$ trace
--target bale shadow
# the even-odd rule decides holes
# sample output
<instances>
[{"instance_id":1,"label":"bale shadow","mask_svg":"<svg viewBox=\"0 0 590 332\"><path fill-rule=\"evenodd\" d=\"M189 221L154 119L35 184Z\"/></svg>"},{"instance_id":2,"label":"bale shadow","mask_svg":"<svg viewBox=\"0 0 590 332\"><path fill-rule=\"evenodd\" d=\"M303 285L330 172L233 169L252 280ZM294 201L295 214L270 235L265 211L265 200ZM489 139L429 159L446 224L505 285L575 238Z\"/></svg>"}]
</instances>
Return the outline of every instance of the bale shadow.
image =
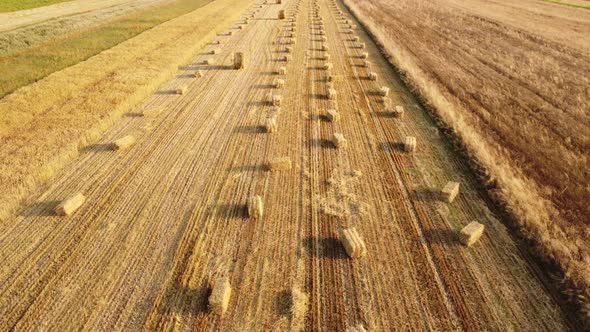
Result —
<instances>
[{"instance_id":1,"label":"bale shadow","mask_svg":"<svg viewBox=\"0 0 590 332\"><path fill-rule=\"evenodd\" d=\"M225 203L215 204L210 207L212 212L215 216L224 218L235 219L247 219L248 217L247 208L247 204Z\"/></svg>"},{"instance_id":2,"label":"bale shadow","mask_svg":"<svg viewBox=\"0 0 590 332\"><path fill-rule=\"evenodd\" d=\"M256 89L273 89L275 86L271 84L258 84L253 86Z\"/></svg>"},{"instance_id":3,"label":"bale shadow","mask_svg":"<svg viewBox=\"0 0 590 332\"><path fill-rule=\"evenodd\" d=\"M396 117L394 113L390 111L374 111L372 114L373 117L380 118L394 118Z\"/></svg>"},{"instance_id":4,"label":"bale shadow","mask_svg":"<svg viewBox=\"0 0 590 332\"><path fill-rule=\"evenodd\" d=\"M329 100L327 94L314 93L315 94L311 94L311 98L313 99L322 100Z\"/></svg>"},{"instance_id":5,"label":"bale shadow","mask_svg":"<svg viewBox=\"0 0 590 332\"><path fill-rule=\"evenodd\" d=\"M423 187L419 187L415 188L413 192L415 196L415 199L422 201L427 201L429 202L436 201L440 200L440 192L437 188L429 187L421 186Z\"/></svg>"},{"instance_id":6,"label":"bale shadow","mask_svg":"<svg viewBox=\"0 0 590 332\"><path fill-rule=\"evenodd\" d=\"M176 282L166 289L159 310L163 314L168 314L171 312L179 314L193 315L197 315L201 313L206 313L209 311L208 306L208 297L210 296L211 290L205 285L195 288L190 288L180 285Z\"/></svg>"},{"instance_id":7,"label":"bale shadow","mask_svg":"<svg viewBox=\"0 0 590 332\"><path fill-rule=\"evenodd\" d=\"M34 203L28 208L22 211L19 215L23 217L49 217L56 216L55 209L61 202L56 200L50 200L44 201Z\"/></svg>"},{"instance_id":8,"label":"bale shadow","mask_svg":"<svg viewBox=\"0 0 590 332\"><path fill-rule=\"evenodd\" d=\"M387 142L383 142L385 143L381 143L380 146L383 151L390 152L394 152L392 151L399 152L404 152L404 147L403 143L395 142L397 143Z\"/></svg>"},{"instance_id":9,"label":"bale shadow","mask_svg":"<svg viewBox=\"0 0 590 332\"><path fill-rule=\"evenodd\" d=\"M438 244L448 246L455 246L459 244L459 238L457 232L449 229L431 229L424 231L424 235L427 241L432 244Z\"/></svg>"},{"instance_id":10,"label":"bale shadow","mask_svg":"<svg viewBox=\"0 0 590 332\"><path fill-rule=\"evenodd\" d=\"M129 112L124 115L125 117L134 118L139 118L143 117L143 114L139 112Z\"/></svg>"},{"instance_id":11,"label":"bale shadow","mask_svg":"<svg viewBox=\"0 0 590 332\"><path fill-rule=\"evenodd\" d=\"M268 165L262 164L264 165L246 165L231 167L230 170L232 172L253 172L264 171L268 171L269 169Z\"/></svg>"},{"instance_id":12,"label":"bale shadow","mask_svg":"<svg viewBox=\"0 0 590 332\"><path fill-rule=\"evenodd\" d=\"M313 147L320 148L328 148L335 149L334 143L330 140L321 138L313 138L315 139L311 139L311 144Z\"/></svg>"},{"instance_id":13,"label":"bale shadow","mask_svg":"<svg viewBox=\"0 0 590 332\"><path fill-rule=\"evenodd\" d=\"M292 295L290 290L283 290L278 292L275 298L274 304L274 308L276 313L281 316L290 316L293 303Z\"/></svg>"},{"instance_id":14,"label":"bale shadow","mask_svg":"<svg viewBox=\"0 0 590 332\"><path fill-rule=\"evenodd\" d=\"M260 125L242 125L244 126L239 126L234 129L234 133L243 134L252 134L265 133L266 131L265 127Z\"/></svg>"},{"instance_id":15,"label":"bale shadow","mask_svg":"<svg viewBox=\"0 0 590 332\"><path fill-rule=\"evenodd\" d=\"M347 259L348 257L342 245L338 239L332 238L326 238L308 237L303 240L304 242L304 246L309 253L316 257L322 258L337 259Z\"/></svg>"},{"instance_id":16,"label":"bale shadow","mask_svg":"<svg viewBox=\"0 0 590 332\"><path fill-rule=\"evenodd\" d=\"M172 90L173 89L168 90L161 90L155 93L158 95L175 95L177 94L176 89Z\"/></svg>"},{"instance_id":17,"label":"bale shadow","mask_svg":"<svg viewBox=\"0 0 590 332\"><path fill-rule=\"evenodd\" d=\"M259 73L264 76L273 76L278 75L277 72L278 71L266 71Z\"/></svg>"},{"instance_id":18,"label":"bale shadow","mask_svg":"<svg viewBox=\"0 0 590 332\"><path fill-rule=\"evenodd\" d=\"M195 76L190 74L180 74L175 77L177 78L195 78Z\"/></svg>"},{"instance_id":19,"label":"bale shadow","mask_svg":"<svg viewBox=\"0 0 590 332\"><path fill-rule=\"evenodd\" d=\"M101 143L99 144L92 144L85 146L78 151L82 154L93 153L95 153L106 152L114 150L112 144L108 143Z\"/></svg>"},{"instance_id":20,"label":"bale shadow","mask_svg":"<svg viewBox=\"0 0 590 332\"><path fill-rule=\"evenodd\" d=\"M325 122L329 122L329 120L327 116L323 114L313 114L310 118L310 120L316 122L314 121Z\"/></svg>"},{"instance_id":21,"label":"bale shadow","mask_svg":"<svg viewBox=\"0 0 590 332\"><path fill-rule=\"evenodd\" d=\"M256 107L269 106L271 103L267 101L262 101L258 100L260 101L251 101L247 103L247 106L254 107Z\"/></svg>"}]
</instances>

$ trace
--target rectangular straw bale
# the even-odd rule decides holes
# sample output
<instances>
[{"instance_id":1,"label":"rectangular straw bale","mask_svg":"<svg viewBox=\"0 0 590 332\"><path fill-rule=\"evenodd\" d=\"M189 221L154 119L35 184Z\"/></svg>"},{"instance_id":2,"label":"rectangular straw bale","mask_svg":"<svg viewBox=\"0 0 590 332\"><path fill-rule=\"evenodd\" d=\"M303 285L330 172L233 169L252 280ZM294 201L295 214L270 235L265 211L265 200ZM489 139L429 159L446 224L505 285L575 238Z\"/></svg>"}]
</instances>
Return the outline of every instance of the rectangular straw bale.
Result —
<instances>
[{"instance_id":1,"label":"rectangular straw bale","mask_svg":"<svg viewBox=\"0 0 590 332\"><path fill-rule=\"evenodd\" d=\"M360 37L358 36L354 36L352 39L352 41L357 42L359 42L360 41Z\"/></svg>"},{"instance_id":2,"label":"rectangular straw bale","mask_svg":"<svg viewBox=\"0 0 590 332\"><path fill-rule=\"evenodd\" d=\"M368 78L369 76L369 80L374 81L378 80L377 79L377 73L373 72L370 72Z\"/></svg>"},{"instance_id":3,"label":"rectangular straw bale","mask_svg":"<svg viewBox=\"0 0 590 332\"><path fill-rule=\"evenodd\" d=\"M459 238L461 243L469 247L478 241L483 234L485 228L484 225L476 221L472 221L460 231Z\"/></svg>"},{"instance_id":4,"label":"rectangular straw bale","mask_svg":"<svg viewBox=\"0 0 590 332\"><path fill-rule=\"evenodd\" d=\"M278 19L281 20L286 19L286 17L285 10L280 10L278 14Z\"/></svg>"},{"instance_id":5,"label":"rectangular straw bale","mask_svg":"<svg viewBox=\"0 0 590 332\"><path fill-rule=\"evenodd\" d=\"M272 105L275 106L281 106L282 98L280 95L274 95L272 101Z\"/></svg>"},{"instance_id":6,"label":"rectangular straw bale","mask_svg":"<svg viewBox=\"0 0 590 332\"><path fill-rule=\"evenodd\" d=\"M348 146L348 141L344 138L343 134L339 133L334 133L332 140L333 143L336 148L346 149Z\"/></svg>"},{"instance_id":7,"label":"rectangular straw bale","mask_svg":"<svg viewBox=\"0 0 590 332\"><path fill-rule=\"evenodd\" d=\"M248 214L250 218L257 219L261 218L263 215L263 210L264 210L261 196L257 195L248 198L247 204L248 208Z\"/></svg>"},{"instance_id":8,"label":"rectangular straw bale","mask_svg":"<svg viewBox=\"0 0 590 332\"><path fill-rule=\"evenodd\" d=\"M384 97L388 96L389 94L390 89L387 87L383 87L379 90L379 94Z\"/></svg>"},{"instance_id":9,"label":"rectangular straw bale","mask_svg":"<svg viewBox=\"0 0 590 332\"><path fill-rule=\"evenodd\" d=\"M339 232L339 236L344 248L348 255L352 258L360 258L365 256L367 251L365 244L354 227L352 227L345 229L341 229Z\"/></svg>"},{"instance_id":10,"label":"rectangular straw bale","mask_svg":"<svg viewBox=\"0 0 590 332\"><path fill-rule=\"evenodd\" d=\"M442 198L449 203L452 203L456 197L459 193L459 188L460 184L457 182L449 181L444 187L441 192L442 194Z\"/></svg>"},{"instance_id":11,"label":"rectangular straw bale","mask_svg":"<svg viewBox=\"0 0 590 332\"><path fill-rule=\"evenodd\" d=\"M280 67L278 71L278 74L281 75L285 75L287 74L287 70L286 67Z\"/></svg>"},{"instance_id":12,"label":"rectangular straw bale","mask_svg":"<svg viewBox=\"0 0 590 332\"><path fill-rule=\"evenodd\" d=\"M370 61L366 60L364 60L362 64L363 67L370 69L371 63Z\"/></svg>"},{"instance_id":13,"label":"rectangular straw bale","mask_svg":"<svg viewBox=\"0 0 590 332\"><path fill-rule=\"evenodd\" d=\"M325 63L323 67L325 71L326 70L332 70L333 68L333 64L331 63Z\"/></svg>"},{"instance_id":14,"label":"rectangular straw bale","mask_svg":"<svg viewBox=\"0 0 590 332\"><path fill-rule=\"evenodd\" d=\"M340 115L337 111L333 109L329 109L328 111L327 109L326 115L329 121L334 122L339 122L340 120Z\"/></svg>"},{"instance_id":15,"label":"rectangular straw bale","mask_svg":"<svg viewBox=\"0 0 590 332\"><path fill-rule=\"evenodd\" d=\"M327 96L329 100L332 100L336 98L337 93L335 89L331 88L329 90L328 88L328 92Z\"/></svg>"},{"instance_id":16,"label":"rectangular straw bale","mask_svg":"<svg viewBox=\"0 0 590 332\"><path fill-rule=\"evenodd\" d=\"M292 59L291 55L288 54L283 56L283 60L284 62L288 62Z\"/></svg>"},{"instance_id":17,"label":"rectangular straw bale","mask_svg":"<svg viewBox=\"0 0 590 332\"><path fill-rule=\"evenodd\" d=\"M243 52L235 52L234 55L234 69L241 70L239 69L244 69L245 65L245 56Z\"/></svg>"},{"instance_id":18,"label":"rectangular straw bale","mask_svg":"<svg viewBox=\"0 0 590 332\"><path fill-rule=\"evenodd\" d=\"M129 135L127 135L113 142L112 146L113 150L123 150L128 148L134 144L136 140L133 136Z\"/></svg>"},{"instance_id":19,"label":"rectangular straw bale","mask_svg":"<svg viewBox=\"0 0 590 332\"><path fill-rule=\"evenodd\" d=\"M78 209L82 206L86 199L82 193L77 193L67 198L60 203L55 209L55 213L60 216L68 216L74 213Z\"/></svg>"},{"instance_id":20,"label":"rectangular straw bale","mask_svg":"<svg viewBox=\"0 0 590 332\"><path fill-rule=\"evenodd\" d=\"M331 55L330 54L326 52L323 57L323 58L325 61L329 61L331 59Z\"/></svg>"},{"instance_id":21,"label":"rectangular straw bale","mask_svg":"<svg viewBox=\"0 0 590 332\"><path fill-rule=\"evenodd\" d=\"M228 307L232 291L230 282L228 277L221 277L216 280L213 287L212 291L209 297L209 307L212 312L221 316L225 313Z\"/></svg>"},{"instance_id":22,"label":"rectangular straw bale","mask_svg":"<svg viewBox=\"0 0 590 332\"><path fill-rule=\"evenodd\" d=\"M366 44L364 43L359 43L358 46L358 48L363 49L367 48L366 47Z\"/></svg>"},{"instance_id":23,"label":"rectangular straw bale","mask_svg":"<svg viewBox=\"0 0 590 332\"><path fill-rule=\"evenodd\" d=\"M179 95L183 95L187 90L187 86L183 86L176 88L174 91L175 94Z\"/></svg>"},{"instance_id":24,"label":"rectangular straw bale","mask_svg":"<svg viewBox=\"0 0 590 332\"><path fill-rule=\"evenodd\" d=\"M329 51L329 46L328 44L324 44L323 46L322 44L322 50L325 51Z\"/></svg>"},{"instance_id":25,"label":"rectangular straw bale","mask_svg":"<svg viewBox=\"0 0 590 332\"><path fill-rule=\"evenodd\" d=\"M286 52L289 53L293 53L293 47L286 47Z\"/></svg>"},{"instance_id":26,"label":"rectangular straw bale","mask_svg":"<svg viewBox=\"0 0 590 332\"><path fill-rule=\"evenodd\" d=\"M216 48L212 50L211 53L215 55L220 53L221 51L221 49L220 48Z\"/></svg>"},{"instance_id":27,"label":"rectangular straw bale","mask_svg":"<svg viewBox=\"0 0 590 332\"><path fill-rule=\"evenodd\" d=\"M363 52L360 57L363 59L367 59L369 55L367 52Z\"/></svg>"},{"instance_id":28,"label":"rectangular straw bale","mask_svg":"<svg viewBox=\"0 0 590 332\"><path fill-rule=\"evenodd\" d=\"M275 157L277 158L272 158L269 162L269 169L272 171L290 170L292 168L292 164L290 158L288 157Z\"/></svg>"},{"instance_id":29,"label":"rectangular straw bale","mask_svg":"<svg viewBox=\"0 0 590 332\"><path fill-rule=\"evenodd\" d=\"M267 133L272 133L277 132L278 128L277 126L276 119L274 118L267 118L265 124L265 128Z\"/></svg>"},{"instance_id":30,"label":"rectangular straw bale","mask_svg":"<svg viewBox=\"0 0 590 332\"><path fill-rule=\"evenodd\" d=\"M276 79L274 84L275 88L280 89L282 89L284 87L285 83L286 82L282 79Z\"/></svg>"},{"instance_id":31,"label":"rectangular straw bale","mask_svg":"<svg viewBox=\"0 0 590 332\"><path fill-rule=\"evenodd\" d=\"M412 136L406 136L404 144L404 150L407 152L414 152L416 149L416 138Z\"/></svg>"},{"instance_id":32,"label":"rectangular straw bale","mask_svg":"<svg viewBox=\"0 0 590 332\"><path fill-rule=\"evenodd\" d=\"M396 105L394 109L394 116L400 118L402 118L405 112L404 107L400 105Z\"/></svg>"},{"instance_id":33,"label":"rectangular straw bale","mask_svg":"<svg viewBox=\"0 0 590 332\"><path fill-rule=\"evenodd\" d=\"M209 58L205 60L204 63L204 64L209 65L210 65L214 64L214 60L213 58Z\"/></svg>"}]
</instances>

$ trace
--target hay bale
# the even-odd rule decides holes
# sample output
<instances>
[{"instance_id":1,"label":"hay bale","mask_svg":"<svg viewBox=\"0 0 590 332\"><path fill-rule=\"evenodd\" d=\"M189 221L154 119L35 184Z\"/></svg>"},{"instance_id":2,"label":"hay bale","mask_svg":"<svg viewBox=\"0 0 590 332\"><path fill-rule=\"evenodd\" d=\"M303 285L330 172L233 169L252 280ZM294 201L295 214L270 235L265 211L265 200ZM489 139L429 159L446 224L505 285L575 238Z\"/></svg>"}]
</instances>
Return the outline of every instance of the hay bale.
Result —
<instances>
[{"instance_id":1,"label":"hay bale","mask_svg":"<svg viewBox=\"0 0 590 332\"><path fill-rule=\"evenodd\" d=\"M155 109L151 109L145 110L142 112L142 115L145 117L155 117L159 115L163 110L164 109L159 108L153 108Z\"/></svg>"},{"instance_id":2,"label":"hay bale","mask_svg":"<svg viewBox=\"0 0 590 332\"><path fill-rule=\"evenodd\" d=\"M340 120L340 115L337 111L333 109L330 109L326 111L326 116L330 122L339 122Z\"/></svg>"},{"instance_id":3,"label":"hay bale","mask_svg":"<svg viewBox=\"0 0 590 332\"><path fill-rule=\"evenodd\" d=\"M74 213L78 209L82 206L86 199L82 193L77 193L67 198L60 203L55 209L55 213L60 216L68 216Z\"/></svg>"},{"instance_id":4,"label":"hay bale","mask_svg":"<svg viewBox=\"0 0 590 332\"><path fill-rule=\"evenodd\" d=\"M333 64L331 63L325 63L323 67L324 70L332 70L333 68Z\"/></svg>"},{"instance_id":5,"label":"hay bale","mask_svg":"<svg viewBox=\"0 0 590 332\"><path fill-rule=\"evenodd\" d=\"M389 93L390 89L387 87L382 87L379 91L380 96L385 97L389 95Z\"/></svg>"},{"instance_id":6,"label":"hay bale","mask_svg":"<svg viewBox=\"0 0 590 332\"><path fill-rule=\"evenodd\" d=\"M261 196L257 195L248 198L247 204L248 210L248 214L250 218L257 219L261 218L263 215L263 204Z\"/></svg>"},{"instance_id":7,"label":"hay bale","mask_svg":"<svg viewBox=\"0 0 590 332\"><path fill-rule=\"evenodd\" d=\"M352 39L353 42L359 42L360 41L360 37L358 36L354 36Z\"/></svg>"},{"instance_id":8,"label":"hay bale","mask_svg":"<svg viewBox=\"0 0 590 332\"><path fill-rule=\"evenodd\" d=\"M136 141L134 137L130 135L127 135L113 142L112 147L113 150L124 150L128 148L133 145Z\"/></svg>"},{"instance_id":9,"label":"hay bale","mask_svg":"<svg viewBox=\"0 0 590 332\"><path fill-rule=\"evenodd\" d=\"M268 167L270 171L274 171L289 170L292 168L292 164L290 158L288 157L278 157L271 159L268 164Z\"/></svg>"},{"instance_id":10,"label":"hay bale","mask_svg":"<svg viewBox=\"0 0 590 332\"><path fill-rule=\"evenodd\" d=\"M368 76L369 80L374 81L378 80L377 79L377 73L373 72L370 72Z\"/></svg>"},{"instance_id":11,"label":"hay bale","mask_svg":"<svg viewBox=\"0 0 590 332\"><path fill-rule=\"evenodd\" d=\"M328 44L323 44L322 47L322 51L329 51L329 49L330 49Z\"/></svg>"},{"instance_id":12,"label":"hay bale","mask_svg":"<svg viewBox=\"0 0 590 332\"><path fill-rule=\"evenodd\" d=\"M288 55L284 55L283 57L283 61L285 62L287 62L291 61L292 57L293 56L286 54Z\"/></svg>"},{"instance_id":13,"label":"hay bale","mask_svg":"<svg viewBox=\"0 0 590 332\"><path fill-rule=\"evenodd\" d=\"M359 43L358 48L363 49L367 48L366 47L366 44L364 43Z\"/></svg>"},{"instance_id":14,"label":"hay bale","mask_svg":"<svg viewBox=\"0 0 590 332\"><path fill-rule=\"evenodd\" d=\"M337 93L335 89L331 88L329 89L328 90L327 98L330 100L332 100L336 99L336 97Z\"/></svg>"},{"instance_id":15,"label":"hay bale","mask_svg":"<svg viewBox=\"0 0 590 332\"><path fill-rule=\"evenodd\" d=\"M276 79L274 83L275 88L280 89L282 89L284 87L285 83L286 82L282 79Z\"/></svg>"},{"instance_id":16,"label":"hay bale","mask_svg":"<svg viewBox=\"0 0 590 332\"><path fill-rule=\"evenodd\" d=\"M323 58L325 61L329 61L331 59L331 55L329 53L325 53L323 57Z\"/></svg>"},{"instance_id":17,"label":"hay bale","mask_svg":"<svg viewBox=\"0 0 590 332\"><path fill-rule=\"evenodd\" d=\"M232 31L230 31L226 34L229 36L233 36L234 32Z\"/></svg>"},{"instance_id":18,"label":"hay bale","mask_svg":"<svg viewBox=\"0 0 590 332\"><path fill-rule=\"evenodd\" d=\"M459 235L459 239L461 243L469 247L478 241L483 234L485 228L484 225L476 221L472 221L460 231Z\"/></svg>"},{"instance_id":19,"label":"hay bale","mask_svg":"<svg viewBox=\"0 0 590 332\"><path fill-rule=\"evenodd\" d=\"M279 20L283 20L287 18L286 17L285 10L280 10L278 14L278 18Z\"/></svg>"},{"instance_id":20,"label":"hay bale","mask_svg":"<svg viewBox=\"0 0 590 332\"><path fill-rule=\"evenodd\" d=\"M391 99L388 97L380 97L380 103L384 105L385 107L389 107L391 104Z\"/></svg>"},{"instance_id":21,"label":"hay bale","mask_svg":"<svg viewBox=\"0 0 590 332\"><path fill-rule=\"evenodd\" d=\"M280 67L278 71L278 74L281 75L285 75L287 74L287 70L286 67Z\"/></svg>"},{"instance_id":22,"label":"hay bale","mask_svg":"<svg viewBox=\"0 0 590 332\"><path fill-rule=\"evenodd\" d=\"M272 99L272 105L275 106L281 106L282 98L280 95L274 95Z\"/></svg>"},{"instance_id":23,"label":"hay bale","mask_svg":"<svg viewBox=\"0 0 590 332\"><path fill-rule=\"evenodd\" d=\"M264 126L267 133L273 133L277 132L278 128L277 126L276 119L274 118L267 118Z\"/></svg>"},{"instance_id":24,"label":"hay bale","mask_svg":"<svg viewBox=\"0 0 590 332\"><path fill-rule=\"evenodd\" d=\"M221 53L221 48L215 48L217 49L214 49L210 52L215 55Z\"/></svg>"},{"instance_id":25,"label":"hay bale","mask_svg":"<svg viewBox=\"0 0 590 332\"><path fill-rule=\"evenodd\" d=\"M404 107L399 105L395 106L395 107L393 112L395 117L400 118L402 118L404 114Z\"/></svg>"},{"instance_id":26,"label":"hay bale","mask_svg":"<svg viewBox=\"0 0 590 332\"><path fill-rule=\"evenodd\" d=\"M333 143L336 148L346 149L348 146L348 141L344 138L343 134L339 133L334 133L332 140Z\"/></svg>"},{"instance_id":27,"label":"hay bale","mask_svg":"<svg viewBox=\"0 0 590 332\"><path fill-rule=\"evenodd\" d=\"M441 192L443 200L451 204L459 193L459 189L460 183L456 182L449 181L444 187Z\"/></svg>"},{"instance_id":28,"label":"hay bale","mask_svg":"<svg viewBox=\"0 0 590 332\"><path fill-rule=\"evenodd\" d=\"M362 64L363 67L370 69L371 65L371 62L367 60L364 60Z\"/></svg>"},{"instance_id":29,"label":"hay bale","mask_svg":"<svg viewBox=\"0 0 590 332\"><path fill-rule=\"evenodd\" d=\"M414 152L416 149L416 138L412 136L406 136L404 144L404 150L407 152Z\"/></svg>"},{"instance_id":30,"label":"hay bale","mask_svg":"<svg viewBox=\"0 0 590 332\"><path fill-rule=\"evenodd\" d=\"M179 95L183 95L187 90L187 86L182 86L180 87L175 89L174 92L175 94Z\"/></svg>"},{"instance_id":31,"label":"hay bale","mask_svg":"<svg viewBox=\"0 0 590 332\"><path fill-rule=\"evenodd\" d=\"M214 59L210 58L206 59L204 62L204 64L209 65L215 64L214 63Z\"/></svg>"},{"instance_id":32,"label":"hay bale","mask_svg":"<svg viewBox=\"0 0 590 332\"><path fill-rule=\"evenodd\" d=\"M293 53L293 47L286 47L286 52L289 53Z\"/></svg>"},{"instance_id":33,"label":"hay bale","mask_svg":"<svg viewBox=\"0 0 590 332\"><path fill-rule=\"evenodd\" d=\"M367 52L363 52L360 57L362 58L360 59L367 59L369 55Z\"/></svg>"},{"instance_id":34,"label":"hay bale","mask_svg":"<svg viewBox=\"0 0 590 332\"><path fill-rule=\"evenodd\" d=\"M239 70L244 69L245 67L245 56L243 52L235 52L234 55L234 69Z\"/></svg>"},{"instance_id":35,"label":"hay bale","mask_svg":"<svg viewBox=\"0 0 590 332\"><path fill-rule=\"evenodd\" d=\"M322 36L320 39L320 41L325 42L327 41L327 37L326 36Z\"/></svg>"},{"instance_id":36,"label":"hay bale","mask_svg":"<svg viewBox=\"0 0 590 332\"><path fill-rule=\"evenodd\" d=\"M360 237L358 233L354 227L348 228L339 230L339 238L342 243L345 250L350 258L360 258L366 256L366 246L364 242Z\"/></svg>"},{"instance_id":37,"label":"hay bale","mask_svg":"<svg viewBox=\"0 0 590 332\"><path fill-rule=\"evenodd\" d=\"M223 277L217 279L214 283L213 288L209 297L209 309L216 314L222 316L226 311L228 307L232 291L230 282L228 277Z\"/></svg>"}]
</instances>

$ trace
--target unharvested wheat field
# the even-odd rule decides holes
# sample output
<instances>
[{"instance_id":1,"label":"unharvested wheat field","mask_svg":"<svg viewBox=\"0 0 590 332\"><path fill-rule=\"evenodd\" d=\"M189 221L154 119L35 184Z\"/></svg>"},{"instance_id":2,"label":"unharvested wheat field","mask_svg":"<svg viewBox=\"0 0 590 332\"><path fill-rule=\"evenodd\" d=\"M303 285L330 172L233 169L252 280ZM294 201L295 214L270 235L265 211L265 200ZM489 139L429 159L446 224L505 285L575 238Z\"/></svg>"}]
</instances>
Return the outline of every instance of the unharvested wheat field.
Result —
<instances>
[{"instance_id":1,"label":"unharvested wheat field","mask_svg":"<svg viewBox=\"0 0 590 332\"><path fill-rule=\"evenodd\" d=\"M96 140L79 139L79 154L73 154L42 183L13 195L24 202L15 213L5 212L0 228L0 330L40 330L333 331L435 330L440 331L565 331L582 329L578 318L566 309L551 279L530 255L527 247L511 233L477 177L360 26L339 0L283 0L281 4L241 1L242 16L210 38L172 77L121 117L112 118ZM42 134L22 133L14 121L1 127L12 132L2 137L0 156L13 158L34 173L49 158L31 148L15 158L10 142L35 145L44 140ZM353 226L367 248L364 257L348 257L338 231ZM54 123L70 118L68 97L56 96L56 111L49 104L27 117L29 130L50 109L61 114ZM482 237L472 247L461 244L459 231L474 220L486 226ZM442 200L440 191L450 181L460 182L460 192L452 203ZM58 212L68 211L72 204L83 203L76 211L64 217L54 212L67 196L83 193ZM2 164L3 180L19 168L16 162ZM169 25L179 33L198 14ZM107 92L112 90L110 78L97 75L96 82ZM153 67L173 58L139 58ZM244 53L244 69L235 69L234 53ZM99 88L76 92L81 99L88 92L97 101ZM8 101L18 107L30 91ZM52 76L31 88L44 91ZM405 145L407 135L416 138L416 147ZM135 64L130 64L124 78L132 77ZM94 119L88 115L79 125L89 126ZM53 141L66 145L65 134ZM149 35L157 39L165 30Z\"/></svg>"}]
</instances>

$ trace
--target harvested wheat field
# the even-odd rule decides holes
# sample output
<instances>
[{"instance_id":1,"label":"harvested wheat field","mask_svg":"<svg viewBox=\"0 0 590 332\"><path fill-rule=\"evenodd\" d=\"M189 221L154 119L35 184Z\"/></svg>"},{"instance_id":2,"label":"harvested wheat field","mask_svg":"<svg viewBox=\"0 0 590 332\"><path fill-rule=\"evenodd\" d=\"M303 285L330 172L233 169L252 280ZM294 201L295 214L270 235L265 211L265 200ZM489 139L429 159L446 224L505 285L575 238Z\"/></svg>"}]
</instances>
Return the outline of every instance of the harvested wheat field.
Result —
<instances>
[{"instance_id":1,"label":"harvested wheat field","mask_svg":"<svg viewBox=\"0 0 590 332\"><path fill-rule=\"evenodd\" d=\"M64 71L81 74L91 64L95 72L79 87L71 81L67 92L30 109L30 98L69 74L59 72L0 100L0 111L11 111L12 121L0 122L0 160L0 179L13 187L0 209L0 330L191 331L508 331L581 331L581 321L565 304L552 279L530 255L526 245L514 235L463 156L459 154L343 4L332 0L293 0L271 1L220 0L128 41L139 48L153 38L163 43L167 56L159 57L156 41L137 52L151 52L143 57L124 47L117 49L128 61L101 54ZM231 6L244 9L214 34L206 34L204 15L222 15ZM120 90L111 108L87 102ZM184 53L161 37L174 30ZM189 28L196 21L208 38L205 44ZM69 149L57 163L49 154L61 154L60 145ZM99 64L107 64L111 75L102 76ZM36 129L45 117L51 119L51 125ZM27 117L25 125L18 122L18 111Z\"/></svg>"},{"instance_id":2,"label":"harvested wheat field","mask_svg":"<svg viewBox=\"0 0 590 332\"><path fill-rule=\"evenodd\" d=\"M575 301L582 300L584 316L590 320L590 259L590 204L590 117L588 113L590 106L590 11L561 4L534 0L516 1L445 0L425 1L367 1L345 0L352 10L362 19L394 63L405 73L407 79L421 95L444 125L452 130L469 155L476 161L484 179L496 198L512 216L514 226L537 247L539 255L558 266L561 271L555 271L557 280Z\"/></svg>"}]
</instances>

